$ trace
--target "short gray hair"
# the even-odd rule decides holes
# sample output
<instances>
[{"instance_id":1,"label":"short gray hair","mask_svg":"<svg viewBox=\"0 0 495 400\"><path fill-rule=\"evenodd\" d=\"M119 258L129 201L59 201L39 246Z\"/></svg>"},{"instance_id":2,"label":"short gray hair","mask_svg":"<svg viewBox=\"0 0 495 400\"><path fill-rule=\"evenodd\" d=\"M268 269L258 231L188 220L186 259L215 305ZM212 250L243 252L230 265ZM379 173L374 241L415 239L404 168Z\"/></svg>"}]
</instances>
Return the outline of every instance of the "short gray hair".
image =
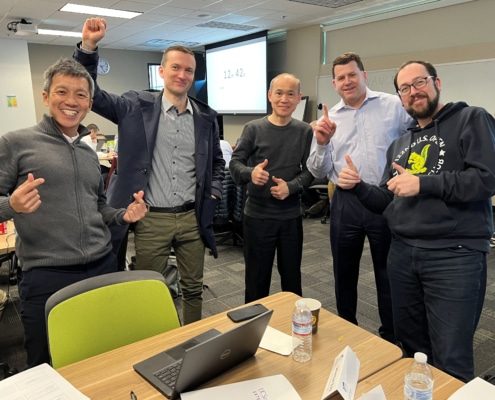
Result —
<instances>
[{"instance_id":1,"label":"short gray hair","mask_svg":"<svg viewBox=\"0 0 495 400\"><path fill-rule=\"evenodd\" d=\"M90 96L91 100L94 97L95 85L93 80L91 76L85 68L81 64L76 61L72 59L63 57L49 67L45 70L44 75L44 85L43 90L47 93L49 93L53 80L54 76L59 75L68 75L74 77L78 77L86 79L88 82L90 92Z\"/></svg>"}]
</instances>

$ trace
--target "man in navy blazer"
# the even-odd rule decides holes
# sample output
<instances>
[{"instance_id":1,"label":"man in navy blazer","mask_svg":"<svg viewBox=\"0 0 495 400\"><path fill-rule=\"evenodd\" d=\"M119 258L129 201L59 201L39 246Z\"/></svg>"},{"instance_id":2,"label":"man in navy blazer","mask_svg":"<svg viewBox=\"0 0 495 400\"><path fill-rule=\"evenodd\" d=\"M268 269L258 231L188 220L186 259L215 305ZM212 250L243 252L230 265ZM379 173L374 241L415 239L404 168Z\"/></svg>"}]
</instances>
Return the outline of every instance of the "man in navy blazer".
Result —
<instances>
[{"instance_id":1,"label":"man in navy blazer","mask_svg":"<svg viewBox=\"0 0 495 400\"><path fill-rule=\"evenodd\" d=\"M138 269L153 269L164 273L172 246L177 258L183 302L183 324L201 320L204 256L206 245L217 258L217 253L213 231L213 220L217 203L222 198L222 183L224 176L224 166L215 111L205 104L186 95L194 80L195 59L192 50L182 46L173 46L164 52L160 73L164 81L165 89L157 96L145 91L129 91L119 96L100 89L96 82L98 62L99 58L97 44L106 34L106 21L101 18L89 18L85 23L82 32L82 42L77 45L74 56L90 73L96 84L93 111L118 125L119 154L117 171L112 175L107 193L108 203L114 207L126 207L132 200L132 193L145 189L145 203L149 206L148 218L135 227L136 263ZM117 251L127 228L114 231L114 250Z\"/></svg>"}]
</instances>

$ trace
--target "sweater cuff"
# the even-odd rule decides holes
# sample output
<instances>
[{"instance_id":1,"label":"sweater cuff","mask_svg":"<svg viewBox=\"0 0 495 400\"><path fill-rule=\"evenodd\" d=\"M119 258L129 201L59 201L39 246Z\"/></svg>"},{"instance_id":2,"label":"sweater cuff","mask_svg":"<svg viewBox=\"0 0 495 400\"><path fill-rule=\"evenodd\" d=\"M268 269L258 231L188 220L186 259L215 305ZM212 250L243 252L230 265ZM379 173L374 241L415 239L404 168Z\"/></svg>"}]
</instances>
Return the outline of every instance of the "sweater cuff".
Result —
<instances>
[{"instance_id":1,"label":"sweater cuff","mask_svg":"<svg viewBox=\"0 0 495 400\"><path fill-rule=\"evenodd\" d=\"M82 41L81 41L76 45L77 49L86 54L93 54L98 52L98 47L93 51L82 48Z\"/></svg>"},{"instance_id":2,"label":"sweater cuff","mask_svg":"<svg viewBox=\"0 0 495 400\"><path fill-rule=\"evenodd\" d=\"M8 197L4 197L0 202L0 214L2 222L6 221L11 219L16 215L20 213L16 213L10 205Z\"/></svg>"}]
</instances>

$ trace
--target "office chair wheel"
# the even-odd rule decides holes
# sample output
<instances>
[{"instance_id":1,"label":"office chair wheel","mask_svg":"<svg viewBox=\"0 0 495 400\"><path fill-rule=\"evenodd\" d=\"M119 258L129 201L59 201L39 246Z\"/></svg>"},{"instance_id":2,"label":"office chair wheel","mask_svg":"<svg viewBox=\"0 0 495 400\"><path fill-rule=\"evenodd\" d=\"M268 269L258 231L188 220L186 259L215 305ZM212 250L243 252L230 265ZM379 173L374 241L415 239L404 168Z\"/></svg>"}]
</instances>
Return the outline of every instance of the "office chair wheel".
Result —
<instances>
[{"instance_id":1,"label":"office chair wheel","mask_svg":"<svg viewBox=\"0 0 495 400\"><path fill-rule=\"evenodd\" d=\"M326 224L326 216L325 216L321 218L321 224Z\"/></svg>"}]
</instances>

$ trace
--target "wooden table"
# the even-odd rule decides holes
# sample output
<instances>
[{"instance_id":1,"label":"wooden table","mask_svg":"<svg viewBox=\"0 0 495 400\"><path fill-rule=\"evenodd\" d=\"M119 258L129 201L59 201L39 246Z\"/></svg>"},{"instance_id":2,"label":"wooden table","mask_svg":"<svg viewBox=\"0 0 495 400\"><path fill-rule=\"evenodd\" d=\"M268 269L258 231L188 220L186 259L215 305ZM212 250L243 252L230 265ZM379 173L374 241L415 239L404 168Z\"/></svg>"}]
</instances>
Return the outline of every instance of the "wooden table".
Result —
<instances>
[{"instance_id":1,"label":"wooden table","mask_svg":"<svg viewBox=\"0 0 495 400\"><path fill-rule=\"evenodd\" d=\"M14 253L15 249L15 241L16 239L15 228L14 224L12 220L8 220L10 221L7 221L7 233L3 234L0 235L0 254L3 254Z\"/></svg>"},{"instance_id":2,"label":"wooden table","mask_svg":"<svg viewBox=\"0 0 495 400\"><path fill-rule=\"evenodd\" d=\"M305 364L295 363L290 356L286 357L260 348L255 356L207 383L201 387L208 387L278 374L286 376L304 400L320 399L325 385L330 374L335 357L348 345L356 352L361 363L359 379L364 379L400 359L402 354L399 348L371 333L342 319L323 309L320 312L318 332L313 339L313 359ZM217 328L222 332L236 325L227 318L226 311L194 323L61 368L57 370L78 389L93 400L104 399L127 399L132 389L139 400L165 398L133 370L132 365L175 345L211 328ZM281 292L258 301L274 311L269 326L291 335L291 315L295 302L299 297L291 293Z\"/></svg>"},{"instance_id":3,"label":"wooden table","mask_svg":"<svg viewBox=\"0 0 495 400\"><path fill-rule=\"evenodd\" d=\"M111 156L107 154L103 154L105 155L98 156L99 161L112 161L115 156Z\"/></svg>"},{"instance_id":4,"label":"wooden table","mask_svg":"<svg viewBox=\"0 0 495 400\"><path fill-rule=\"evenodd\" d=\"M357 399L363 394L368 392L380 384L384 390L387 400L403 400L404 396L404 377L407 369L414 359L411 358L404 358L368 377L358 383L356 391L355 399ZM434 384L433 399L445 400L457 390L465 385L463 382L431 366L434 378Z\"/></svg>"}]
</instances>

